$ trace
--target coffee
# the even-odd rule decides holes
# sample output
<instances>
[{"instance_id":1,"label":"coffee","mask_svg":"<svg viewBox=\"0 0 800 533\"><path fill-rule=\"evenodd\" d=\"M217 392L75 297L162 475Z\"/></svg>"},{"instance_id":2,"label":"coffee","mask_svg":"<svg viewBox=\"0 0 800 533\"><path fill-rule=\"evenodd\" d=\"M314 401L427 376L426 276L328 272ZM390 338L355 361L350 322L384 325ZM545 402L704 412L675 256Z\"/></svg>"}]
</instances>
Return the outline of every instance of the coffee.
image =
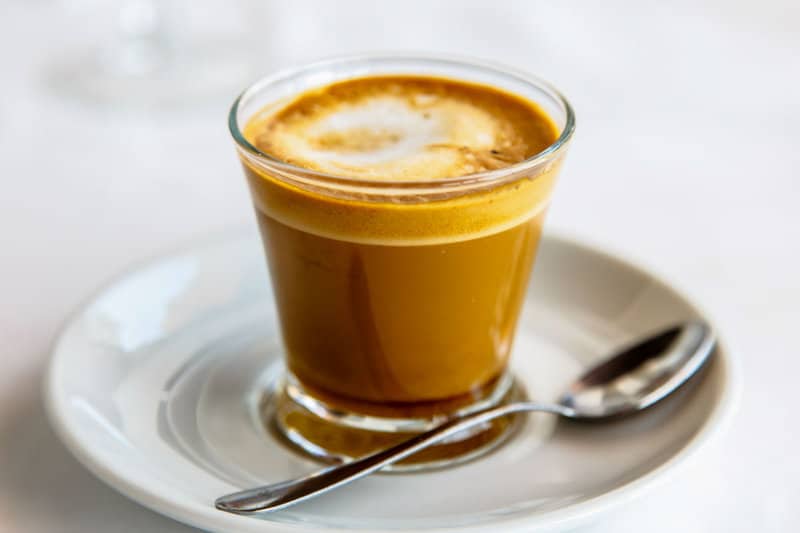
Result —
<instances>
[{"instance_id":1,"label":"coffee","mask_svg":"<svg viewBox=\"0 0 800 533\"><path fill-rule=\"evenodd\" d=\"M373 76L342 81L302 93L290 101L271 105L249 119L243 136L264 155L307 171L309 175L341 181L340 191L334 194L243 157L267 253L286 348L288 368L308 390L334 404L412 407L421 403L452 402L454 398L468 397L499 379L505 369L558 164L530 174L511 175L502 183L472 184L463 192L453 182L478 173L505 168L530 158L554 143L560 130L538 105L497 88L443 78L415 76ZM442 194L421 201L410 182L446 183ZM360 182L398 188L393 199L362 192Z\"/></svg>"}]
</instances>

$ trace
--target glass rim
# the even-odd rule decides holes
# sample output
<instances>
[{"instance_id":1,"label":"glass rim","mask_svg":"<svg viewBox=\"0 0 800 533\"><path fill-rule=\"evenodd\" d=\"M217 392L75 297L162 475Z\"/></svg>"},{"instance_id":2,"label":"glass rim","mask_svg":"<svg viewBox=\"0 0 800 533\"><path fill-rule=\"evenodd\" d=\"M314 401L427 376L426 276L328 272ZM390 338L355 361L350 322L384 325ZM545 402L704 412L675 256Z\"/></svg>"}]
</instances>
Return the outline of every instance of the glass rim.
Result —
<instances>
[{"instance_id":1,"label":"glass rim","mask_svg":"<svg viewBox=\"0 0 800 533\"><path fill-rule=\"evenodd\" d=\"M521 70L491 62L464 56L435 54L381 53L341 55L281 70L273 74L262 77L243 90L233 102L228 115L229 130L240 151L276 170L331 185L372 189L418 189L437 190L450 187L490 184L503 181L510 176L517 176L555 158L564 149L571 139L575 129L575 115L572 106L563 94L547 81ZM243 100L269 86L298 76L313 69L361 60L367 61L381 59L403 61L435 61L457 67L476 68L502 75L544 91L561 105L565 114L564 125L558 137L547 148L521 161L505 167L471 174L440 179L393 181L358 178L353 178L307 168L289 163L260 150L246 139L241 131L237 115ZM458 81L469 81L451 77Z\"/></svg>"}]
</instances>

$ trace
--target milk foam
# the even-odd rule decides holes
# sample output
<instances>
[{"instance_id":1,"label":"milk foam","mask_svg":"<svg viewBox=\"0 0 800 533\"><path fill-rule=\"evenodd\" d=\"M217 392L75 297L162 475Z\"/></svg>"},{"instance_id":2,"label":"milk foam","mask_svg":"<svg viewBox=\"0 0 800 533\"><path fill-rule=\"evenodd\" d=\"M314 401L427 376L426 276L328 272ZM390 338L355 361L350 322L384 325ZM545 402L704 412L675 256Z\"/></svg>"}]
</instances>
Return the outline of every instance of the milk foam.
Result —
<instances>
[{"instance_id":1,"label":"milk foam","mask_svg":"<svg viewBox=\"0 0 800 533\"><path fill-rule=\"evenodd\" d=\"M446 129L442 123L422 111L412 108L398 98L379 97L352 105L344 105L294 133L286 144L296 157L319 164L344 168L370 167L376 165L404 166L425 153L428 146L447 141ZM339 143L328 142L326 147L321 147L323 139L342 139Z\"/></svg>"},{"instance_id":2,"label":"milk foam","mask_svg":"<svg viewBox=\"0 0 800 533\"><path fill-rule=\"evenodd\" d=\"M483 88L481 93L467 85L448 86L444 89L432 83L431 88L417 82L404 85L402 81L382 81L379 77L342 83L372 83L342 95L310 92L261 121L261 130L254 132L255 142L259 148L283 160L306 168L343 176L391 181L430 180L459 176L505 167L522 160L539 151L529 129L534 110L527 108L527 117L516 108L524 105L506 95Z\"/></svg>"}]
</instances>

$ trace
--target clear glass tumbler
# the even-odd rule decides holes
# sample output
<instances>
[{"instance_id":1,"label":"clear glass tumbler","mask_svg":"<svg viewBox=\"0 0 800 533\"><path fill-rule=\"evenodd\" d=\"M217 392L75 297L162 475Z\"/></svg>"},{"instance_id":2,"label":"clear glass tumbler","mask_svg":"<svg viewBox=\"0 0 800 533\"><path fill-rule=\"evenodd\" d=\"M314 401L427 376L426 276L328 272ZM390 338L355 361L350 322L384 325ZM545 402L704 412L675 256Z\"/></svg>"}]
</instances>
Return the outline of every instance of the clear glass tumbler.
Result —
<instances>
[{"instance_id":1,"label":"clear glass tumbler","mask_svg":"<svg viewBox=\"0 0 800 533\"><path fill-rule=\"evenodd\" d=\"M263 420L295 446L322 460L344 460L388 446L441 423L446 417L493 406L521 396L508 367L516 323L524 298L551 193L575 126L573 111L565 98L548 84L532 76L476 62L436 57L360 56L325 61L263 79L246 90L232 106L229 123L251 191L267 257L284 341L286 373L280 384L264 396ZM354 179L321 173L289 164L257 149L243 133L249 119L310 89L350 78L383 75L409 75L447 78L495 87L537 104L560 130L556 140L544 150L523 161L501 169L448 179L393 182ZM430 448L394 468L414 469L460 462L493 448L512 432L513 421L502 419Z\"/></svg>"}]
</instances>

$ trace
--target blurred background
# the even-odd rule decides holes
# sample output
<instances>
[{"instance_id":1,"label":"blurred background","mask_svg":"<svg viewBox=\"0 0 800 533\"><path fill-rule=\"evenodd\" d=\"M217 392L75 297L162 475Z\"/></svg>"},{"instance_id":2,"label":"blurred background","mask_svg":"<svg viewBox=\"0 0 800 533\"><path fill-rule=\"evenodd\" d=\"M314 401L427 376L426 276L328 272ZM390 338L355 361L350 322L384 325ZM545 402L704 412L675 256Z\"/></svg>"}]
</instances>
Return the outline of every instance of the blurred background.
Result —
<instances>
[{"instance_id":1,"label":"blurred background","mask_svg":"<svg viewBox=\"0 0 800 533\"><path fill-rule=\"evenodd\" d=\"M791 412L794 377L800 373L797 338L800 259L800 5L796 0L642 1L565 1L151 0L0 0L0 341L3 370L0 374L0 531L190 531L124 499L86 473L56 441L44 417L39 396L41 376L54 334L73 309L129 265L230 227L253 224L251 208L226 125L226 113L236 94L256 78L282 68L337 54L389 50L453 53L497 61L538 74L560 88L574 104L578 119L577 134L560 181L547 228L573 234L631 256L688 290L718 321L740 358L745 387L737 416L725 438L669 482L590 531L789 531L800 522L800 467L797 419Z\"/></svg>"}]
</instances>

